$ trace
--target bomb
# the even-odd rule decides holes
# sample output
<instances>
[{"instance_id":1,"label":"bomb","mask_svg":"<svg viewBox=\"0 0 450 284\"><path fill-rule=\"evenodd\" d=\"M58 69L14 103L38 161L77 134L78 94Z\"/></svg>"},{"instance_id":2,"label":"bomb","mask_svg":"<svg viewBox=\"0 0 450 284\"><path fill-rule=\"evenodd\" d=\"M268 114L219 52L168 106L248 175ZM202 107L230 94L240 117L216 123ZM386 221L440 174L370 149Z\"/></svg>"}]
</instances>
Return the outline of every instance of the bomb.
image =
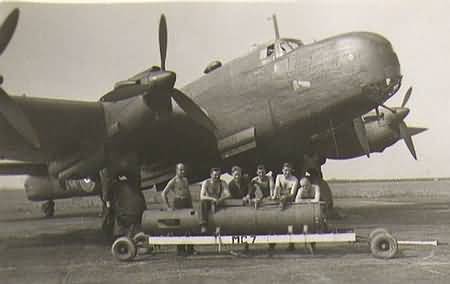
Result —
<instances>
[{"instance_id":1,"label":"bomb","mask_svg":"<svg viewBox=\"0 0 450 284\"><path fill-rule=\"evenodd\" d=\"M239 205L228 199L223 206L214 211L209 212L207 225L208 233L214 233L219 229L221 234L272 234L295 233L301 233L307 228L308 232L318 232L325 228L326 222L326 218L322 211L321 204L317 203L308 203L292 204L282 209L277 202L266 202L257 208ZM192 209L179 209L174 211L156 210L146 210L143 214L142 223L142 227L145 233L152 235L200 235L200 221L198 210Z\"/></svg>"}]
</instances>

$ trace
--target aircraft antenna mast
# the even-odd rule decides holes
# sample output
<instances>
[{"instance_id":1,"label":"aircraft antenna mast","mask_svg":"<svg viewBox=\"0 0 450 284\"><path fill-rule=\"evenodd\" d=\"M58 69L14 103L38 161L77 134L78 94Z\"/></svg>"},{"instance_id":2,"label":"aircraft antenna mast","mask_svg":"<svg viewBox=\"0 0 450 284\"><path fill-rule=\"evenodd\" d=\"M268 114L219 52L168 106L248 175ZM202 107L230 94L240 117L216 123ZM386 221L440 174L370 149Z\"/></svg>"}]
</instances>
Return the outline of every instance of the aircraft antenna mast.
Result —
<instances>
[{"instance_id":1,"label":"aircraft antenna mast","mask_svg":"<svg viewBox=\"0 0 450 284\"><path fill-rule=\"evenodd\" d=\"M278 26L276 15L277 14L273 14L272 16L272 20L274 25L275 35L277 41L278 39L279 41L280 37Z\"/></svg>"}]
</instances>

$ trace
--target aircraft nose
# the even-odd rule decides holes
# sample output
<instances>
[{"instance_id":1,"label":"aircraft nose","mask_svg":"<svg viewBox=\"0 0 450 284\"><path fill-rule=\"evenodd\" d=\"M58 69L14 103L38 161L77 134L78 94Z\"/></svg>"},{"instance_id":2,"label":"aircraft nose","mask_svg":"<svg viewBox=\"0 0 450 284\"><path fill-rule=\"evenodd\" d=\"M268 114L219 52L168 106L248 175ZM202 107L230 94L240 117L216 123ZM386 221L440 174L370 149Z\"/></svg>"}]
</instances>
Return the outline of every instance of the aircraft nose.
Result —
<instances>
[{"instance_id":1,"label":"aircraft nose","mask_svg":"<svg viewBox=\"0 0 450 284\"><path fill-rule=\"evenodd\" d=\"M363 32L357 33L357 37L361 40L361 47L360 51L361 57L359 76L360 80L360 84L364 89L364 94L372 97L371 100L379 104L385 101L398 91L400 87L402 77L398 58L390 42L382 36L374 33Z\"/></svg>"},{"instance_id":2,"label":"aircraft nose","mask_svg":"<svg viewBox=\"0 0 450 284\"><path fill-rule=\"evenodd\" d=\"M368 64L378 67L379 75L385 78L393 78L401 76L399 60L390 42L384 37L380 35L373 33L359 33L360 37L366 41L367 47L367 54Z\"/></svg>"}]
</instances>

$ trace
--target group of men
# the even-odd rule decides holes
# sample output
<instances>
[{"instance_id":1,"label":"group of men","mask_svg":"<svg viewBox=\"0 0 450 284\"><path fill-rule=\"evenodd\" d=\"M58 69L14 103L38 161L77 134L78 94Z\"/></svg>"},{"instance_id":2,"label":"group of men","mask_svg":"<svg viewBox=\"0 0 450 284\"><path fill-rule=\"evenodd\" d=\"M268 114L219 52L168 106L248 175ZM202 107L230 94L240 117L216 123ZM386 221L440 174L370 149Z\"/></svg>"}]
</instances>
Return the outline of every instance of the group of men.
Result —
<instances>
[{"instance_id":1,"label":"group of men","mask_svg":"<svg viewBox=\"0 0 450 284\"><path fill-rule=\"evenodd\" d=\"M239 200L244 204L251 204L258 208L261 201L269 199L279 203L283 210L289 202L318 202L320 198L320 190L318 185L313 185L307 177L298 180L294 174L292 164L284 163L282 169L282 174L277 175L274 183L271 173L267 174L265 167L261 165L257 166L256 176L251 179L243 173L239 165L231 168L232 178L227 184L221 177L221 168L211 168L210 177L202 182L200 194L200 227L203 234L207 231L207 219L210 212L215 212L217 206L223 205L224 201L230 199ZM106 205L107 213L104 220L103 227L108 234L117 235L128 235L132 237L140 228L142 213L146 208L144 197L138 186L139 179L129 174L127 180L117 179L112 179L108 170L101 171L102 195ZM169 210L188 208L193 208L192 196L189 187L189 182L186 176L186 166L180 162L176 167L176 174L167 184L162 193L163 200ZM178 249L189 254L196 253L192 246L183 246ZM173 192L174 198L170 207L168 192Z\"/></svg>"},{"instance_id":2,"label":"group of men","mask_svg":"<svg viewBox=\"0 0 450 284\"><path fill-rule=\"evenodd\" d=\"M232 180L227 184L221 177L221 168L212 168L210 171L210 177L202 182L200 194L200 215L202 230L206 230L205 226L207 221L207 216L209 212L222 204L224 200L231 199L238 199L248 204L251 203L257 207L262 200L278 200L283 209L288 202L318 202L320 199L320 190L317 185L313 185L307 177L304 177L299 181L293 173L293 166L289 163L284 163L282 169L282 174L277 175L274 183L272 176L267 174L265 167L262 165L257 166L256 176L251 179L243 175L241 167L236 166L232 167ZM189 183L185 173L186 169L184 164L180 163L176 165L176 174L167 184L162 193L163 200L169 210L187 208L193 208L191 194L189 190ZM171 192L175 195L172 208L169 204L168 193Z\"/></svg>"}]
</instances>

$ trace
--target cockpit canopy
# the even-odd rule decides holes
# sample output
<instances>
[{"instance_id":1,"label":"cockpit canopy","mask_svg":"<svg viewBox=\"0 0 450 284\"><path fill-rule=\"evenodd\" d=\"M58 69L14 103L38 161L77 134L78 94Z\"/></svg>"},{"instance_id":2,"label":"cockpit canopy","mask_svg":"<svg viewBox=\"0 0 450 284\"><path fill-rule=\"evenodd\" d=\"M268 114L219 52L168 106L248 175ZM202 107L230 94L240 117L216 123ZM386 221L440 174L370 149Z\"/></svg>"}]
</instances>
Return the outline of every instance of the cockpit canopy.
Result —
<instances>
[{"instance_id":1,"label":"cockpit canopy","mask_svg":"<svg viewBox=\"0 0 450 284\"><path fill-rule=\"evenodd\" d=\"M262 60L266 60L264 59L270 58L272 59L280 57L291 52L299 47L303 45L302 41L295 39L281 39L274 42L269 43L263 46L260 51L259 58Z\"/></svg>"}]
</instances>

